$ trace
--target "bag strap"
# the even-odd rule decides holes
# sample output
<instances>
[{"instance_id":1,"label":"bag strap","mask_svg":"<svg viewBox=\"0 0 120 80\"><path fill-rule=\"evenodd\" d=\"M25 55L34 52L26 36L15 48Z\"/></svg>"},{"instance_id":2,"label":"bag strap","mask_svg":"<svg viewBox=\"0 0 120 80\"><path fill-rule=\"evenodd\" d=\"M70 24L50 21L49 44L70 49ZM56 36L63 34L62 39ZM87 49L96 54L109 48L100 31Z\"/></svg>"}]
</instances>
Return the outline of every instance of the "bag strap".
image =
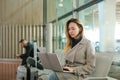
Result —
<instances>
[{"instance_id":1,"label":"bag strap","mask_svg":"<svg viewBox=\"0 0 120 80\"><path fill-rule=\"evenodd\" d=\"M30 69L31 68L26 65L25 68L26 66L26 72L27 70L26 74L27 72L26 76L27 80L30 80L31 73Z\"/></svg>"}]
</instances>

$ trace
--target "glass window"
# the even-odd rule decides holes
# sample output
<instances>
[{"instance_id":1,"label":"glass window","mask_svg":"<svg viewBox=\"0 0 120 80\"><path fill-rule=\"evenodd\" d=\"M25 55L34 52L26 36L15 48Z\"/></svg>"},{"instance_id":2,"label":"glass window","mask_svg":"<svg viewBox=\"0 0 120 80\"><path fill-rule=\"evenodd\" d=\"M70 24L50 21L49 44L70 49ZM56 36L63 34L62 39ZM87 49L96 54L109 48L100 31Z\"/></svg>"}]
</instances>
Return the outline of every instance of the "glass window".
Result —
<instances>
[{"instance_id":1,"label":"glass window","mask_svg":"<svg viewBox=\"0 0 120 80\"><path fill-rule=\"evenodd\" d=\"M73 1L75 0L56 0L56 5L57 11L56 9L57 13L57 17L59 17L67 13L72 10L73 10Z\"/></svg>"},{"instance_id":2,"label":"glass window","mask_svg":"<svg viewBox=\"0 0 120 80\"><path fill-rule=\"evenodd\" d=\"M78 4L79 2L79 6L83 5L93 0L76 0L77 2Z\"/></svg>"},{"instance_id":3,"label":"glass window","mask_svg":"<svg viewBox=\"0 0 120 80\"><path fill-rule=\"evenodd\" d=\"M99 51L99 41L100 43L99 36L99 26L98 21L99 23L98 18L98 14L97 5L98 4L94 5L79 12L79 19L83 25L84 27L84 31L85 37L92 41L93 43L94 45L95 43L96 51Z\"/></svg>"},{"instance_id":4,"label":"glass window","mask_svg":"<svg viewBox=\"0 0 120 80\"><path fill-rule=\"evenodd\" d=\"M66 42L65 31L65 27L67 20L68 20L73 17L71 16L68 17L58 21L59 22L55 23L54 24L53 28L54 26L53 31L53 51L55 51L57 49L64 49L65 44Z\"/></svg>"},{"instance_id":5,"label":"glass window","mask_svg":"<svg viewBox=\"0 0 120 80\"><path fill-rule=\"evenodd\" d=\"M85 31L85 35L88 39L92 41L95 46L96 51L101 52L119 52L120 50L120 30L119 25L120 27L119 10L119 4L120 2L115 3L116 1L111 2L113 1L106 0L94 5L87 8L79 11L77 16L80 16L77 18L79 18L84 27ZM64 32L65 23L69 18L73 17L73 13L69 13L71 14L71 16L67 16L61 20L60 20L55 23L56 24L55 28L56 27L54 31L56 32L56 37L55 35L54 40L56 40L56 44L54 44L55 48L63 49L63 48L65 44L64 36L65 36ZM73 0L56 0L57 18L61 17L62 16L68 12L73 10ZM83 5L93 0L76 0L79 6ZM61 6L58 4L60 3L64 4ZM113 4L112 6L110 5L111 3ZM111 19L112 17L112 21Z\"/></svg>"},{"instance_id":6,"label":"glass window","mask_svg":"<svg viewBox=\"0 0 120 80\"><path fill-rule=\"evenodd\" d=\"M117 18L115 17L119 15L117 10L117 13L115 10L120 8L119 6L116 7L116 5L112 6L111 11L113 13L108 13L107 8L108 10L110 9L106 6L104 5L110 5L110 1L108 2L102 2L85 9L79 12L79 18L83 24L84 26L85 32L85 36L93 42L95 46L96 51L105 52L119 52L120 50L120 30L119 25L120 27L120 21L118 17ZM113 3L112 1L111 3ZM118 3L116 4L118 5ZM114 8L115 6L116 8Z\"/></svg>"}]
</instances>

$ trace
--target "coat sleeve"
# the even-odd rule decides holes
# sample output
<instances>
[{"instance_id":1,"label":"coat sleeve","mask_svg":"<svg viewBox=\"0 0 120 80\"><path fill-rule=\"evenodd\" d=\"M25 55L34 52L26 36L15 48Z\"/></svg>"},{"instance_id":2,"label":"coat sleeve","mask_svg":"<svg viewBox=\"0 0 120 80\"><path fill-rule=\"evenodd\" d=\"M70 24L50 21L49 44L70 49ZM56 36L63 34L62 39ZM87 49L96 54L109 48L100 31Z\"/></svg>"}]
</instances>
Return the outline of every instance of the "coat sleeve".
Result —
<instances>
[{"instance_id":1,"label":"coat sleeve","mask_svg":"<svg viewBox=\"0 0 120 80\"><path fill-rule=\"evenodd\" d=\"M74 67L74 73L76 73L78 75L84 75L82 76L87 75L88 75L92 73L94 71L95 67L95 60L96 62L95 55L95 50L93 46L90 41L88 42L87 43L85 51L85 65L81 65L77 67Z\"/></svg>"},{"instance_id":2,"label":"coat sleeve","mask_svg":"<svg viewBox=\"0 0 120 80\"><path fill-rule=\"evenodd\" d=\"M30 54L33 48L33 46L29 46L26 50L26 52L25 53L20 55L20 58L27 58Z\"/></svg>"}]
</instances>

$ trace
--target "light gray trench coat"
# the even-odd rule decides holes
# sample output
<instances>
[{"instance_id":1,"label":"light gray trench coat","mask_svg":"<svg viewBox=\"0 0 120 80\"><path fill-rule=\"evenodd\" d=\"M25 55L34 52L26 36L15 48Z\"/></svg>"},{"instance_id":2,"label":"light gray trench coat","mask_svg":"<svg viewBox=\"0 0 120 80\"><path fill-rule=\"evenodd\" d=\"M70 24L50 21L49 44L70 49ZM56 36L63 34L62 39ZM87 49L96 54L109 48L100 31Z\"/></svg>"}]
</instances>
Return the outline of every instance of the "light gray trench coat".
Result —
<instances>
[{"instance_id":1,"label":"light gray trench coat","mask_svg":"<svg viewBox=\"0 0 120 80\"><path fill-rule=\"evenodd\" d=\"M70 49L66 55L65 56L65 61L66 59L69 63L66 65L73 67L74 69L74 74L70 73L60 72L56 72L57 76L58 76L59 80L82 80L88 76L94 71L95 67L95 60L96 62L95 55L95 51L91 42L92 41L90 41L84 37L77 45Z\"/></svg>"}]
</instances>

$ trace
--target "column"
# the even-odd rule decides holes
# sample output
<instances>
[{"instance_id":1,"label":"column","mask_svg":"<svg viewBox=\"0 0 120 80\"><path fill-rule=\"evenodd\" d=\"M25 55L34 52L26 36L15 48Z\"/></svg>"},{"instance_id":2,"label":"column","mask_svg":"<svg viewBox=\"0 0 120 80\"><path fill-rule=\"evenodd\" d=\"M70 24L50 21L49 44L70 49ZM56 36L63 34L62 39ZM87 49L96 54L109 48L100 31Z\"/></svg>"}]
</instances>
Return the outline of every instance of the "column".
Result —
<instances>
[{"instance_id":1,"label":"column","mask_svg":"<svg viewBox=\"0 0 120 80\"><path fill-rule=\"evenodd\" d=\"M79 0L73 0L73 9L74 9L78 8L79 4ZM74 11L73 12L73 18L78 18L79 16L78 17L78 12Z\"/></svg>"},{"instance_id":2,"label":"column","mask_svg":"<svg viewBox=\"0 0 120 80\"><path fill-rule=\"evenodd\" d=\"M103 52L109 52L107 51L112 52L113 52L115 48L115 37L114 33L115 35L115 30L116 16L116 11L115 13L116 9L116 1L114 0L104 0L104 1L98 4L99 21L100 35L100 51Z\"/></svg>"},{"instance_id":3,"label":"column","mask_svg":"<svg viewBox=\"0 0 120 80\"><path fill-rule=\"evenodd\" d=\"M46 50L48 53L52 53L52 25L53 27L52 23L48 23L46 26L46 31L47 29L46 34Z\"/></svg>"}]
</instances>

